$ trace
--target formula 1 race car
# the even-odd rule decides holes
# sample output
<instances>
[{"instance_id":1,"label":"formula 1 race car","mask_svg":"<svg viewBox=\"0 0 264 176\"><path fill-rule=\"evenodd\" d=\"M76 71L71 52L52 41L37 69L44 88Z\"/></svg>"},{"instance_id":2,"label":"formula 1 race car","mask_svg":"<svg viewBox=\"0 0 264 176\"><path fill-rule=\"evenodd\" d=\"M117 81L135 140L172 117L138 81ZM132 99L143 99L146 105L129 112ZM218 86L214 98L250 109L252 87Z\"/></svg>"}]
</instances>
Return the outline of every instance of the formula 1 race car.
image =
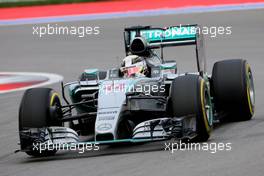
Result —
<instances>
[{"instance_id":1,"label":"formula 1 race car","mask_svg":"<svg viewBox=\"0 0 264 176\"><path fill-rule=\"evenodd\" d=\"M184 26L174 26L166 28L153 28L149 26L137 26L124 29L124 38L126 55L125 62L121 67L110 69L106 71L101 71L97 69L86 69L77 81L62 84L62 96L65 102L63 106L58 93L49 88L35 88L26 90L22 99L19 112L19 131L21 150L32 156L43 156L55 154L57 149L41 151L34 149L34 144L41 143L57 144L61 143L68 145L82 143L92 143L105 144L146 142L173 139L197 142L207 141L215 123L225 120L239 121L250 120L254 113L255 96L252 72L246 60L240 59L225 60L216 62L213 67L212 76L206 72L206 62L204 53L203 36L196 29L200 26L194 25L186 25ZM191 73L178 73L176 61L166 61L163 57L163 47L169 47L182 46L185 45L195 45L197 72ZM141 61L138 65L132 62L139 59ZM159 62L151 63L155 57ZM64 94L66 88L69 94ZM160 50L160 54L155 53Z\"/></svg>"}]
</instances>

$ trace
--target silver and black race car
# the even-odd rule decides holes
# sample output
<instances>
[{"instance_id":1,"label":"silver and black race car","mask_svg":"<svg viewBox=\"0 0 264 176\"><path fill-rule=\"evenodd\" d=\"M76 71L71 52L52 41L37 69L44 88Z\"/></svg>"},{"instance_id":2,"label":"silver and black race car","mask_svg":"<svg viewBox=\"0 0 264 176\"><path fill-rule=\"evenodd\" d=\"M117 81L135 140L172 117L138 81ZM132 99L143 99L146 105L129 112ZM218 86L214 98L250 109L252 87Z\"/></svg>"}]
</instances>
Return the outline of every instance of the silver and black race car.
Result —
<instances>
[{"instance_id":1,"label":"silver and black race car","mask_svg":"<svg viewBox=\"0 0 264 176\"><path fill-rule=\"evenodd\" d=\"M254 113L255 96L252 72L246 60L240 59L223 60L215 63L213 67L212 75L207 74L202 33L198 33L197 25L183 25L164 28L153 28L149 26L140 26L125 28L124 37L126 56L137 55L149 60L156 56L161 62L154 64L148 63L148 72L143 76L136 76L126 77L119 67L103 71L96 69L86 69L77 81L62 84L62 90L61 95L66 103L62 104L58 93L49 88L35 88L25 91L19 110L19 131L21 150L32 156L43 156L55 154L58 149L41 151L34 148L36 143L63 144L68 145L82 143L90 143L105 144L147 142L174 139L197 142L207 141L215 123L223 121L239 121L250 120ZM197 71L192 73L178 73L176 61L165 61L163 51L163 47L175 47L184 45L195 45Z\"/></svg>"}]
</instances>

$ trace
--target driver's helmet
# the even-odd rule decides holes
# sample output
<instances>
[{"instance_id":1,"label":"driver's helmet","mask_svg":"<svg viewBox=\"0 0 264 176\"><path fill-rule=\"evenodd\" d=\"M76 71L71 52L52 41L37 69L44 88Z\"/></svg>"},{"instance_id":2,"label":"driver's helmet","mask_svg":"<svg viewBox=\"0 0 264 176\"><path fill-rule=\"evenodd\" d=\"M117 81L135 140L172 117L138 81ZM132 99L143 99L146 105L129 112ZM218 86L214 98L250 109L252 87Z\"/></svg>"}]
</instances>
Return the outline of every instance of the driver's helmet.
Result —
<instances>
[{"instance_id":1,"label":"driver's helmet","mask_svg":"<svg viewBox=\"0 0 264 176\"><path fill-rule=\"evenodd\" d=\"M124 58L120 69L121 73L125 76L123 77L135 77L146 76L146 75L148 71L147 64L144 58L137 55L129 55Z\"/></svg>"}]
</instances>

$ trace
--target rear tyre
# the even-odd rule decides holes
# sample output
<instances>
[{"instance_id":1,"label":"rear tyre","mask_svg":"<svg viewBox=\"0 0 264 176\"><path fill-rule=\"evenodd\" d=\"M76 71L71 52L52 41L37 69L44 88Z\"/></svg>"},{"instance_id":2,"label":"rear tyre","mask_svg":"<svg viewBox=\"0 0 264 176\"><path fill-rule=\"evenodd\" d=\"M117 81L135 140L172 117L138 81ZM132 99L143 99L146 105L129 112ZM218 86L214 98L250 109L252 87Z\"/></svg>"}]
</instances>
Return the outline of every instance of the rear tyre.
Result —
<instances>
[{"instance_id":1,"label":"rear tyre","mask_svg":"<svg viewBox=\"0 0 264 176\"><path fill-rule=\"evenodd\" d=\"M191 141L200 142L207 141L210 136L212 125L210 119L212 115L212 109L210 95L209 90L205 83L204 79L197 75L188 75L184 76L177 77L172 83L171 88L171 100L172 114L176 117L180 117L190 115L195 115L196 119L196 130L197 136Z\"/></svg>"},{"instance_id":2,"label":"rear tyre","mask_svg":"<svg viewBox=\"0 0 264 176\"><path fill-rule=\"evenodd\" d=\"M212 80L212 85L216 108L219 112L222 111L227 114L224 119L230 121L241 121L250 120L254 114L255 100L255 95L253 77L250 67L246 60L238 59L234 59L232 60L227 60L216 62L213 67Z\"/></svg>"},{"instance_id":3,"label":"rear tyre","mask_svg":"<svg viewBox=\"0 0 264 176\"><path fill-rule=\"evenodd\" d=\"M58 94L51 89L47 88L33 88L35 89L30 89L25 92L20 105L19 116L19 131L28 129L33 128L40 128L52 126L63 126L59 119L62 118L61 103ZM29 138L25 138L20 135L21 149L25 149L33 145L34 142L44 142L42 141L35 141ZM44 156L56 154L56 150L48 151L48 150L41 153L37 150L30 149L30 151L25 152L29 155L36 156Z\"/></svg>"}]
</instances>

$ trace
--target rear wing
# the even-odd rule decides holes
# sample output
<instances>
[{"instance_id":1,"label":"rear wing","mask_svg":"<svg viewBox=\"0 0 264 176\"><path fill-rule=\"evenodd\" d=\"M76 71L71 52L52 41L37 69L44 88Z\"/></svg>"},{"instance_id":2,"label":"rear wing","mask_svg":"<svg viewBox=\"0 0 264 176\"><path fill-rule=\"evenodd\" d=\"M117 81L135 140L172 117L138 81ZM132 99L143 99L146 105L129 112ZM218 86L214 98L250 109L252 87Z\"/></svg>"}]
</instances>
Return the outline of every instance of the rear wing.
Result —
<instances>
[{"instance_id":1,"label":"rear wing","mask_svg":"<svg viewBox=\"0 0 264 176\"><path fill-rule=\"evenodd\" d=\"M126 55L130 54L129 53L130 44L131 44L135 37L142 37L146 40L149 49L154 49L166 47L177 46L192 45L196 45L196 56L197 62L198 72L206 72L206 61L204 52L203 35L199 33L198 26L199 25L182 25L178 26L173 26L166 28L153 28L150 26L138 26L127 28L125 28L124 35L125 47Z\"/></svg>"}]
</instances>

